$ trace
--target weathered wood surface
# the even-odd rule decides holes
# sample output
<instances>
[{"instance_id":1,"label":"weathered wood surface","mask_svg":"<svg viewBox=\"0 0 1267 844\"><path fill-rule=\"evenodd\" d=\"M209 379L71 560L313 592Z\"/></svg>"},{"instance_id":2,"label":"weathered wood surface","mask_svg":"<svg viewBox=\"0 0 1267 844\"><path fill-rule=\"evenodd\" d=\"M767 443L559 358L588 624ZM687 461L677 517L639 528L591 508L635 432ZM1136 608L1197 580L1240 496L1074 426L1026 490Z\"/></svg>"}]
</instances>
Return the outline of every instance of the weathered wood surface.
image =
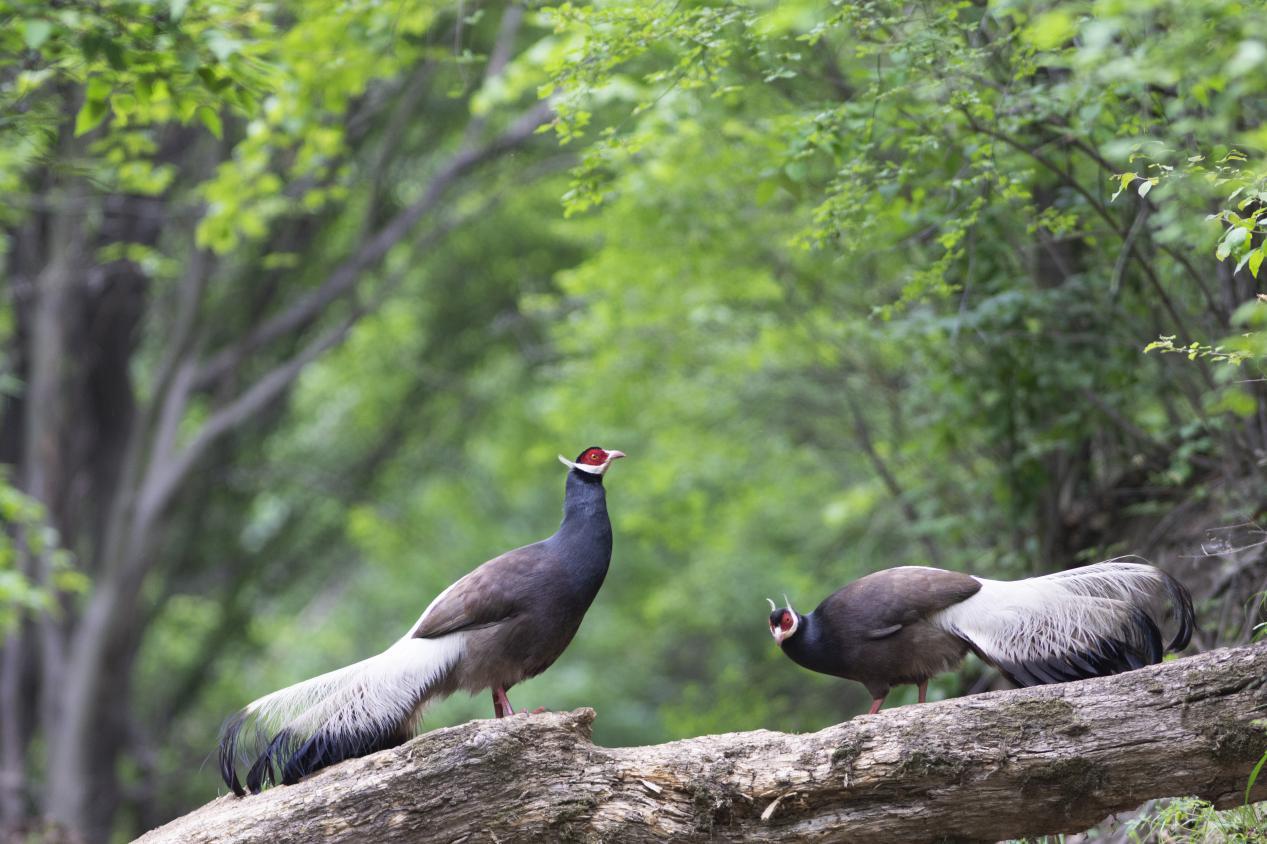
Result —
<instances>
[{"instance_id":1,"label":"weathered wood surface","mask_svg":"<svg viewBox=\"0 0 1267 844\"><path fill-rule=\"evenodd\" d=\"M144 844L208 842L458 842L560 840L631 842L707 840L893 842L984 840L1082 830L1113 813L1155 798L1194 794L1225 807L1241 802L1252 765L1267 749L1267 644L1212 652L1113 677L895 708L802 736L763 731L708 736L649 747L602 749L589 741L593 710L479 721L427 733L399 748L328 768L300 784L241 799L226 795L142 838ZM1266 777L1255 786L1254 799L1267 799Z\"/></svg>"}]
</instances>

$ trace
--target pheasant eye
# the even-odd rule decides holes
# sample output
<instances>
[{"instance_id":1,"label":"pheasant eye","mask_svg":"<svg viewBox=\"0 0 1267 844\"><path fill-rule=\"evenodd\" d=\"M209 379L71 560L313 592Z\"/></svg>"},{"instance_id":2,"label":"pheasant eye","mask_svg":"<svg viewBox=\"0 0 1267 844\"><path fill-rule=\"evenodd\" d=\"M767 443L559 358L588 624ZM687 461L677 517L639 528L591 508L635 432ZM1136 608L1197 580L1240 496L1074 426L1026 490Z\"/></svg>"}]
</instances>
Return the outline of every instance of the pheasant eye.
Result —
<instances>
[{"instance_id":1,"label":"pheasant eye","mask_svg":"<svg viewBox=\"0 0 1267 844\"><path fill-rule=\"evenodd\" d=\"M780 620L780 628L785 632L791 629L793 625L793 620L791 614L785 611Z\"/></svg>"}]
</instances>

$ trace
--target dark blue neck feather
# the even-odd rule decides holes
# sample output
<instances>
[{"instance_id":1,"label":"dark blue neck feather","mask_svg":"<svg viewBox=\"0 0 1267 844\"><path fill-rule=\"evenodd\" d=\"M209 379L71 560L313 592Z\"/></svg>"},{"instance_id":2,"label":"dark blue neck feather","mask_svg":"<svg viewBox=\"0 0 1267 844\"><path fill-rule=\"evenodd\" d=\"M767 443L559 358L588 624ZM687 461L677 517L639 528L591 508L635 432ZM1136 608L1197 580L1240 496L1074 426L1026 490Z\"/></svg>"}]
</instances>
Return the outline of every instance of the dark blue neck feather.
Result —
<instances>
[{"instance_id":1,"label":"dark blue neck feather","mask_svg":"<svg viewBox=\"0 0 1267 844\"><path fill-rule=\"evenodd\" d=\"M567 476L564 505L564 517L559 529L560 534L579 529L590 529L601 526L610 534L610 525L607 512L605 492L602 482L602 476L591 474L572 469Z\"/></svg>"},{"instance_id":2,"label":"dark blue neck feather","mask_svg":"<svg viewBox=\"0 0 1267 844\"><path fill-rule=\"evenodd\" d=\"M836 673L838 658L838 649L817 617L815 611L807 615L798 614L797 632L791 638L784 642L783 648L786 654L800 665L815 671L832 674Z\"/></svg>"},{"instance_id":3,"label":"dark blue neck feather","mask_svg":"<svg viewBox=\"0 0 1267 844\"><path fill-rule=\"evenodd\" d=\"M612 551L612 531L607 509L602 477L572 469L567 475L563 520L558 530L550 540L559 546L565 560L578 577L578 585L584 590L596 593L607 571Z\"/></svg>"}]
</instances>

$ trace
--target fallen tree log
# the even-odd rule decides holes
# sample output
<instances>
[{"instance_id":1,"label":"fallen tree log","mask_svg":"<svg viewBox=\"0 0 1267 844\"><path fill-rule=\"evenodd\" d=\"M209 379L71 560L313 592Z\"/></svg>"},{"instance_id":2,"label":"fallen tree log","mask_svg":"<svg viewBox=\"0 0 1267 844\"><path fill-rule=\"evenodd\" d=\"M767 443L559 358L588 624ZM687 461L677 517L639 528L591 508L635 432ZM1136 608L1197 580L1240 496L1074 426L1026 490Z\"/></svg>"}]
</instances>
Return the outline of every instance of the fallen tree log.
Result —
<instances>
[{"instance_id":1,"label":"fallen tree log","mask_svg":"<svg viewBox=\"0 0 1267 844\"><path fill-rule=\"evenodd\" d=\"M335 766L292 786L241 799L225 796L140 838L143 844L206 842L454 842L542 840L675 841L707 840L904 842L997 839L1083 830L1107 816L1155 798L1196 795L1224 808L1242 802L1252 766L1267 749L1267 645L1219 650L1112 677L900 707L800 736L766 731L707 736L646 747L603 749L589 741L593 710L479 721L427 733L398 748ZM1267 773L1255 785L1251 800L1267 799Z\"/></svg>"}]
</instances>

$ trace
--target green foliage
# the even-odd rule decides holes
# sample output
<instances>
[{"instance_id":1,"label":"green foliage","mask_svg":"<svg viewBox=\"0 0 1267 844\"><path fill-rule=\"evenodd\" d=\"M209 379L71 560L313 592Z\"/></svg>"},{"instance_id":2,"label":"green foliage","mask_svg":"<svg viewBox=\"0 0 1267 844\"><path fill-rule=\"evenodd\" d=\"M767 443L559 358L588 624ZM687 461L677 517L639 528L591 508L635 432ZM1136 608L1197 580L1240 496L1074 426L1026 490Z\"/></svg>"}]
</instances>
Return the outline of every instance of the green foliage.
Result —
<instances>
[{"instance_id":1,"label":"green foliage","mask_svg":"<svg viewBox=\"0 0 1267 844\"><path fill-rule=\"evenodd\" d=\"M85 170L105 189L160 195L170 183L175 171L154 161L157 146L151 129L171 123L200 123L218 138L223 134L222 112L255 113L263 95L275 84L266 56L258 49L269 28L253 3L181 3L114 0L92 4L53 4L8 0L0 5L5 24L0 39L0 108L8 117L0 122L0 141L7 151L0 158L0 183L9 194L19 190L22 170L48 158L75 149L76 166ZM73 136L89 136L77 143L58 136L56 119L63 111L74 110Z\"/></svg>"},{"instance_id":2,"label":"green foliage","mask_svg":"<svg viewBox=\"0 0 1267 844\"><path fill-rule=\"evenodd\" d=\"M582 158L563 192L566 220L540 227L503 215L422 265L406 296L357 328L351 340L303 381L289 426L268 449L269 465L306 467L258 494L246 535L264 547L298 518L331 518L357 557L359 576L337 579L311 664L280 648L228 700L350 660L387 641L428 596L489 555L548 533L557 514L555 453L597 441L632 454L609 478L619 544L612 574L581 636L556 668L518 693L557 706L598 703L600 741L639 742L749 726L806 729L844 716L862 693L788 665L764 636L762 598L785 593L806 609L846 579L888 564L931 561L1007 576L1127 549L1114 523L1073 536L1068 525L1098 523L1080 510L1061 510L1054 489L1069 483L1073 502L1116 499L1119 479L1140 475L1169 491L1192 485L1206 453L1230 431L1199 372L1138 351L1150 335L1202 352L1234 324L1208 308L1206 293L1182 262L1216 254L1207 201L1235 202L1260 148L1241 135L1245 98L1263 85L1235 44L1253 38L1262 15L1231 3L1087 4L1073 12L1013 3L987 9L954 3L917 16L892 3L738 5L615 3L542 9L552 31L516 62L516 90L542 66L553 75L541 90L562 92L556 135ZM414 431L364 503L326 510L311 495L389 427L405 406ZM252 624L256 644L312 626L284 599ZM540 254L533 242L571 251L519 283L512 254ZM485 712L486 702L458 700L432 714L429 724ZM553 221L549 192L521 197L518 211ZM1218 353L1257 366L1252 349L1227 340ZM1210 25L1222 33L1216 49L1196 33ZM598 667L619 662L628 670L599 677ZM512 330L483 308L494 300Z\"/></svg>"},{"instance_id":3,"label":"green foliage","mask_svg":"<svg viewBox=\"0 0 1267 844\"><path fill-rule=\"evenodd\" d=\"M1144 348L1145 353L1156 351L1164 353L1176 353L1186 355L1188 360L1195 360L1199 357L1218 363L1224 362L1239 365L1251 356L1246 352L1229 350L1221 346L1214 346L1204 345L1197 341L1193 341L1185 347L1175 347L1175 335L1161 337L1147 344Z\"/></svg>"},{"instance_id":4,"label":"green foliage","mask_svg":"<svg viewBox=\"0 0 1267 844\"><path fill-rule=\"evenodd\" d=\"M1234 274L1247 270L1251 278L1257 279L1262 262L1267 255L1267 237L1259 221L1267 207L1267 177L1246 166L1247 156L1234 149L1226 152L1211 166L1207 166L1205 155L1191 155L1183 163L1173 166L1153 160L1147 167L1158 174L1145 178L1134 172L1120 174L1120 187L1113 199L1133 184L1141 198L1164 179L1179 182L1177 189L1187 192L1194 189L1205 195L1212 195L1226 207L1206 217L1224 225L1214 250L1217 261L1235 261ZM1238 367L1247 361L1267 362L1267 334L1262 329L1267 320L1267 296L1259 293L1257 299L1243 303L1232 316L1232 325L1249 329L1216 346L1195 339L1182 346L1175 346L1175 336L1163 336L1145 346L1144 352L1183 353L1190 360L1201 358L1210 362ZM1245 391L1230 389L1208 405L1212 412L1232 411L1246 417L1255 411L1256 403Z\"/></svg>"},{"instance_id":5,"label":"green foliage","mask_svg":"<svg viewBox=\"0 0 1267 844\"><path fill-rule=\"evenodd\" d=\"M1261 838L1262 827L1259 813L1267 808L1267 804L1246 805L1228 810L1218 811L1209 802L1192 798L1184 798L1165 802L1158 809L1128 823L1127 830L1131 842L1145 842L1159 840L1179 840L1214 844L1218 842L1233 842L1237 844L1253 844Z\"/></svg>"},{"instance_id":6,"label":"green foliage","mask_svg":"<svg viewBox=\"0 0 1267 844\"><path fill-rule=\"evenodd\" d=\"M284 84L273 85L261 108L250 114L232 156L200 190L209 210L197 231L198 244L225 253L248 241L261 239L274 221L293 213L296 203L310 214L344 198L358 171L348 164L344 115L374 84L402 76L427 55L426 33L444 6L431 0L419 0L390 4L364 3L333 4L319 1L292 3L295 23L263 40L269 49L268 66Z\"/></svg>"},{"instance_id":7,"label":"green foliage","mask_svg":"<svg viewBox=\"0 0 1267 844\"><path fill-rule=\"evenodd\" d=\"M1267 761L1267 750L1254 766L1248 779L1245 791L1245 803L1248 808L1250 802L1250 796L1257 781Z\"/></svg>"},{"instance_id":8,"label":"green foliage","mask_svg":"<svg viewBox=\"0 0 1267 844\"><path fill-rule=\"evenodd\" d=\"M74 569L71 555L60 546L57 531L48 525L45 510L41 503L23 493L11 484L4 466L0 466L0 525L5 526L0 532L0 641L8 636L27 613L55 613L60 610L55 597L58 593L81 593L87 590L88 582L82 573Z\"/></svg>"},{"instance_id":9,"label":"green foliage","mask_svg":"<svg viewBox=\"0 0 1267 844\"><path fill-rule=\"evenodd\" d=\"M1226 522L1250 521L1260 508L1267 317L1262 291L1267 10L1235 0L1081 0L1075 3L691 2L624 0L533 7L502 75L485 80L478 61L497 36L496 7L466 17L440 2L200 2L0 3L0 188L8 198L0 222L17 232L35 210L84 202L95 221L107 197L159 196L172 217L152 244L100 235L94 255L143 268L152 304L130 371L142 394L155 387L191 254L214 253L196 344L235 349L255 317L304 298L413 198L454 150L509 121L537 94L557 98L548 148L522 152L446 198L434 217L463 225L419 245L404 239L312 328L366 309L344 342L307 367L282 408L226 445L176 505L158 553L172 565L144 587L154 621L139 650L135 720L150 725L163 814L204 801L215 779L171 775L200 765L224 716L254 696L363 657L390 643L440 589L486 558L554 530L564 481L553 455L597 443L629 452L607 479L617 539L612 571L578 638L556 666L511 694L517 705L597 706L599 742L638 743L743 728L814 730L865 707L862 689L800 670L778 652L765 631L765 598L785 594L803 611L850 578L893 564L933 563L1006 578L1139 549L1160 517L1192 502ZM230 393L290 356L305 334L245 354ZM46 608L46 597L7 564L0 606ZM1149 822L1158 829L1212 827L1213 813L1190 801ZM488 714L488 701L460 696L427 714L429 727ZM933 697L959 694L982 668L936 680ZM32 503L0 484L0 503L38 525ZM180 437L213 412L218 395L198 395ZM16 305L0 302L0 341L13 344Z\"/></svg>"}]
</instances>

